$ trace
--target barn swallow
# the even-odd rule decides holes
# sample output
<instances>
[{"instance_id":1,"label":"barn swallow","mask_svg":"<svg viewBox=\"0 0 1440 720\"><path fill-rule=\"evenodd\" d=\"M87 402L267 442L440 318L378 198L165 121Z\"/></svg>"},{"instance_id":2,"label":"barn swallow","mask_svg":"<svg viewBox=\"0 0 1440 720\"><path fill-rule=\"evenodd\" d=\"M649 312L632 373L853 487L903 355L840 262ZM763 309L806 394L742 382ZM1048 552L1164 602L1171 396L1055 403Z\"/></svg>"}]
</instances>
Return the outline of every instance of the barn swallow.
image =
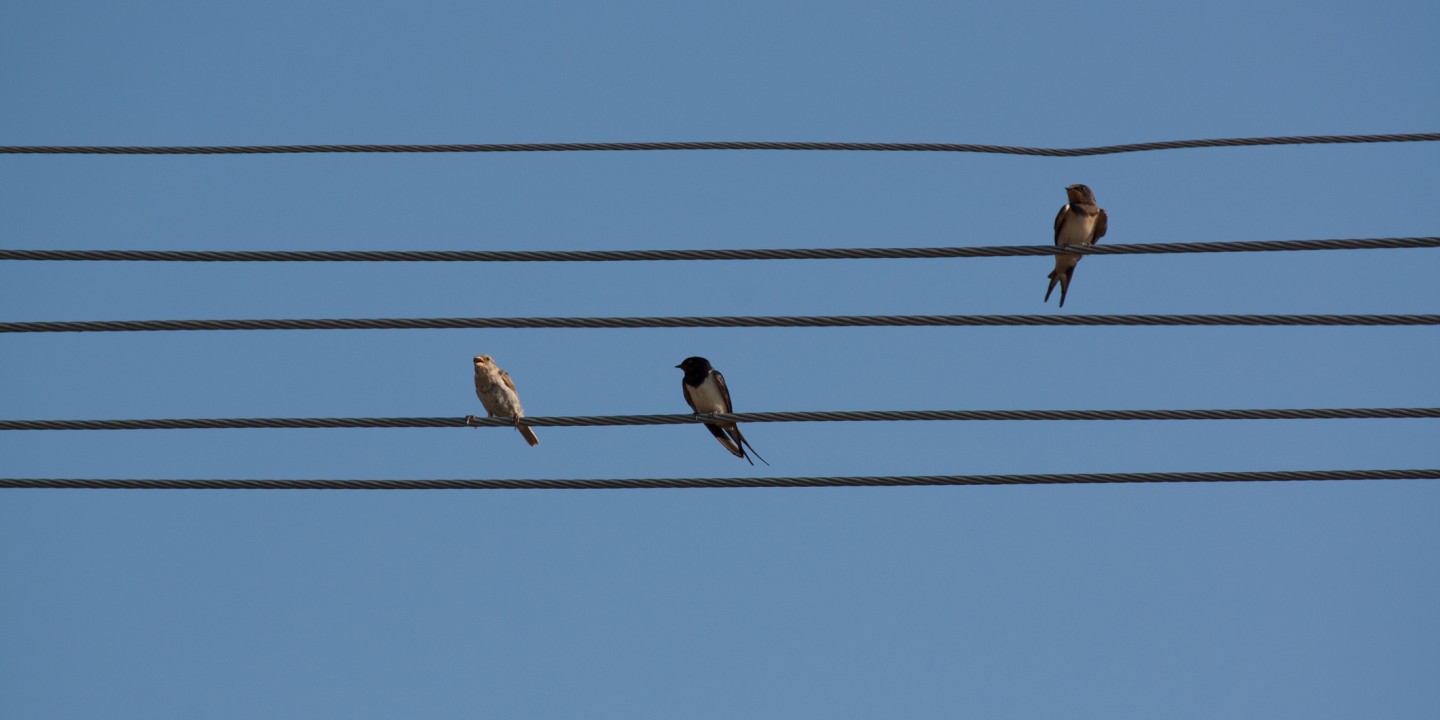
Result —
<instances>
[{"instance_id":1,"label":"barn swallow","mask_svg":"<svg viewBox=\"0 0 1440 720\"><path fill-rule=\"evenodd\" d=\"M689 357L676 367L683 370L682 389L686 402L696 414L732 413L733 408L727 386L722 374L713 368L709 361L702 357ZM753 464L746 452L745 448L764 463L770 465L754 449L742 435L736 423L704 423L712 434L731 453Z\"/></svg>"},{"instance_id":2,"label":"barn swallow","mask_svg":"<svg viewBox=\"0 0 1440 720\"><path fill-rule=\"evenodd\" d=\"M1066 188L1068 203L1061 208L1055 219L1054 226L1055 233L1054 242L1056 246L1068 246L1072 245L1087 246L1095 244L1107 233L1107 216L1104 210L1098 207L1091 189L1083 184L1073 184ZM1062 291L1059 307L1063 307L1075 268L1082 256L1061 253L1055 255L1055 270L1049 274L1049 284L1045 297L1046 303L1058 281Z\"/></svg>"},{"instance_id":3,"label":"barn swallow","mask_svg":"<svg viewBox=\"0 0 1440 720\"><path fill-rule=\"evenodd\" d=\"M524 414L514 383L507 372L497 366L490 356L482 354L474 357L474 380L476 393L490 417L509 417L514 418L516 428L531 447L540 442L531 428L519 422ZM467 424L475 417L468 416Z\"/></svg>"}]
</instances>

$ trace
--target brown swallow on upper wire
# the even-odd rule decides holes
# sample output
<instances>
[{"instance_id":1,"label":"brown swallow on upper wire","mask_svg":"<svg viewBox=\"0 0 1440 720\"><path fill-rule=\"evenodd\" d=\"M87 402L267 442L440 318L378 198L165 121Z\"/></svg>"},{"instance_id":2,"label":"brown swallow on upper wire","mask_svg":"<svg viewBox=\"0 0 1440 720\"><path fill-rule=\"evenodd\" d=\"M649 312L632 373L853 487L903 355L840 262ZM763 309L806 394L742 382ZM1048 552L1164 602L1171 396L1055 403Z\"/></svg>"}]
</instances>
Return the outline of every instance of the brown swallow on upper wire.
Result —
<instances>
[{"instance_id":1,"label":"brown swallow on upper wire","mask_svg":"<svg viewBox=\"0 0 1440 720\"><path fill-rule=\"evenodd\" d=\"M682 389L686 402L696 414L732 413L733 408L727 386L722 374L713 368L709 361L702 357L689 357L676 367L683 370ZM747 454L746 449L763 463L769 465L748 442L741 433L736 423L704 423L712 434L731 453L754 464Z\"/></svg>"},{"instance_id":2,"label":"brown swallow on upper wire","mask_svg":"<svg viewBox=\"0 0 1440 720\"><path fill-rule=\"evenodd\" d=\"M475 390L489 417L510 417L514 419L515 427L530 446L539 445L539 440L531 428L521 423L524 413L513 382L509 374L498 366L489 355L482 354L473 357ZM474 420L474 416L468 416L467 423Z\"/></svg>"},{"instance_id":3,"label":"brown swallow on upper wire","mask_svg":"<svg viewBox=\"0 0 1440 720\"><path fill-rule=\"evenodd\" d=\"M1089 187L1083 184L1073 184L1066 188L1068 203L1061 208L1055 219L1054 226L1055 233L1054 242L1057 246L1087 246L1095 244L1107 233L1107 216L1105 211L1097 206L1093 193ZM1075 268L1082 256L1061 253L1055 255L1055 268L1049 275L1049 284L1045 297L1046 303L1057 283L1062 287L1059 307L1063 307Z\"/></svg>"}]
</instances>

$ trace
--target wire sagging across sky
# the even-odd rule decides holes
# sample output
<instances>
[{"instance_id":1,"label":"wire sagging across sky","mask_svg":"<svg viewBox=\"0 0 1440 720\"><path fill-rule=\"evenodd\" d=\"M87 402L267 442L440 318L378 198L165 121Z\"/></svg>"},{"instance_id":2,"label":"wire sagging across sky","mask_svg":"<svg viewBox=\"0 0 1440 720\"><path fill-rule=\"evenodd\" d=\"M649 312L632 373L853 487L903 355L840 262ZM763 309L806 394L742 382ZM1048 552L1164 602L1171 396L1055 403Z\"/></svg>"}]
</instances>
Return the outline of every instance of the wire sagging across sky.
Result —
<instances>
[{"instance_id":1,"label":"wire sagging across sky","mask_svg":"<svg viewBox=\"0 0 1440 720\"><path fill-rule=\"evenodd\" d=\"M178 320L0 322L0 333L103 332L286 330L440 329L624 329L657 328L900 327L1091 326L1421 326L1440 325L1440 314L1264 315L1191 315L919 315L612 317L407 318Z\"/></svg>"},{"instance_id":2,"label":"wire sagging across sky","mask_svg":"<svg viewBox=\"0 0 1440 720\"><path fill-rule=\"evenodd\" d=\"M1394 134L1254 137L1150 142L1082 148L1058 148L942 143L799 142L745 141L553 143L487 144L369 144L210 146L0 146L0 154L197 155L336 153L470 153L525 152L668 151L720 150L787 151L956 152L1054 157L1078 157L1178 149L1291 145L1423 142L1440 140L1440 133Z\"/></svg>"},{"instance_id":3,"label":"wire sagging across sky","mask_svg":"<svg viewBox=\"0 0 1440 720\"><path fill-rule=\"evenodd\" d=\"M584 416L525 416L524 424L541 427L676 425L715 422L775 423L796 422L995 421L1193 421L1244 420L1440 419L1440 408L1415 407L1406 408L1197 409L1081 410L910 410L888 411L814 411ZM507 417L440 417L306 418L219 418L96 420L0 420L0 431L49 430L160 430L211 429L453 428L474 427L512 428L514 421Z\"/></svg>"},{"instance_id":4,"label":"wire sagging across sky","mask_svg":"<svg viewBox=\"0 0 1440 720\"><path fill-rule=\"evenodd\" d=\"M592 262L889 259L938 259L984 257L1045 256L1058 254L1105 255L1389 249L1440 248L1440 237L1404 237L1347 239L1086 245L1042 245L898 248L791 248L769 249L538 251L472 250L416 251L247 251L225 250L78 250L0 249L0 260L25 261L186 262Z\"/></svg>"},{"instance_id":5,"label":"wire sagging across sky","mask_svg":"<svg viewBox=\"0 0 1440 720\"><path fill-rule=\"evenodd\" d=\"M1337 470L1233 472L1183 472L975 475L773 477L695 478L540 479L426 479L404 480L358 479L172 479L73 478L0 478L0 488L21 489L139 489L162 490L500 490L504 489L565 490L751 488L887 487L1036 485L1146 483L1216 483L1409 480L1440 480L1440 469L1401 469L1397 470Z\"/></svg>"}]
</instances>

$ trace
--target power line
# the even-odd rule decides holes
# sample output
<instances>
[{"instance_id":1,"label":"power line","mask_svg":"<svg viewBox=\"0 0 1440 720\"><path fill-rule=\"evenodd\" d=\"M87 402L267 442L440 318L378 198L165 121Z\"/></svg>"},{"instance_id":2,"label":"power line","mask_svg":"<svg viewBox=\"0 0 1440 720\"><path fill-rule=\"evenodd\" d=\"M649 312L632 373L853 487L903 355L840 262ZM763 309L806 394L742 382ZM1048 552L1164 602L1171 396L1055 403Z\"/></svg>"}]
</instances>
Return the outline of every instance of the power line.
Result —
<instances>
[{"instance_id":1,"label":"power line","mask_svg":"<svg viewBox=\"0 0 1440 720\"><path fill-rule=\"evenodd\" d=\"M421 479L414 480L312 479L102 479L87 478L0 478L0 488L205 490L228 489L270 490L475 490L521 489L551 490L733 488L951 486L1143 483L1206 483L1440 479L1440 469L1370 470L1051 474L971 475L709 478L549 479Z\"/></svg>"},{"instance_id":2,"label":"power line","mask_svg":"<svg viewBox=\"0 0 1440 720\"><path fill-rule=\"evenodd\" d=\"M1405 237L1348 239L1127 244L1084 246L1041 245L909 248L817 248L675 250L542 251L225 251L81 250L0 249L0 260L46 261L237 262L579 262L862 259L925 259L1020 256L1046 256L1058 254L1099 255L1427 248L1440 247L1440 237Z\"/></svg>"},{"instance_id":3,"label":"power line","mask_svg":"<svg viewBox=\"0 0 1440 720\"><path fill-rule=\"evenodd\" d=\"M755 412L707 415L671 414L584 416L526 416L525 424L537 427L627 426L695 424L705 422L884 422L907 421L1188 421L1215 420L1440 419L1440 408L1409 408L1204 409L1156 410L964 410ZM0 431L51 430L168 430L191 429L288 429L513 427L512 418L416 417L373 417L369 418L229 418L93 420L0 420Z\"/></svg>"},{"instance_id":4,"label":"power line","mask_svg":"<svg viewBox=\"0 0 1440 720\"><path fill-rule=\"evenodd\" d=\"M0 146L0 154L216 155L221 154L376 153L458 153L597 151L670 151L727 150L958 152L1056 157L1076 157L1177 149L1286 145L1420 142L1440 140L1440 133L1261 137L1167 141L1083 148L1052 148L946 143L785 142L747 142L741 141L482 144L409 144L213 146Z\"/></svg>"},{"instance_id":5,"label":"power line","mask_svg":"<svg viewBox=\"0 0 1440 720\"><path fill-rule=\"evenodd\" d=\"M286 319L73 321L0 322L0 333L115 332L227 330L350 330L373 329L578 329L822 327L1052 326L1419 326L1440 324L1440 314L1262 315L906 315L662 317L569 317Z\"/></svg>"}]
</instances>

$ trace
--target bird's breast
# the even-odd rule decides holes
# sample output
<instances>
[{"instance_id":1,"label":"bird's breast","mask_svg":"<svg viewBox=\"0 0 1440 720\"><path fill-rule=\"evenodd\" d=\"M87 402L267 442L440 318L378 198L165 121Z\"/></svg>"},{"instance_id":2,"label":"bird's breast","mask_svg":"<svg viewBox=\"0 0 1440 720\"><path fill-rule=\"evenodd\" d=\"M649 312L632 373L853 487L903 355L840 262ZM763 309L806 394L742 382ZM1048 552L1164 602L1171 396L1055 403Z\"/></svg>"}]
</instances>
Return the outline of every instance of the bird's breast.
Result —
<instances>
[{"instance_id":1,"label":"bird's breast","mask_svg":"<svg viewBox=\"0 0 1440 720\"><path fill-rule=\"evenodd\" d=\"M1073 212L1068 213L1064 220L1057 238L1058 245L1080 245L1089 244L1099 215L1089 215Z\"/></svg>"},{"instance_id":2,"label":"bird's breast","mask_svg":"<svg viewBox=\"0 0 1440 720\"><path fill-rule=\"evenodd\" d=\"M696 387L686 386L686 390L698 413L725 413L730 411L725 405L724 399L713 379L708 377Z\"/></svg>"},{"instance_id":3,"label":"bird's breast","mask_svg":"<svg viewBox=\"0 0 1440 720\"><path fill-rule=\"evenodd\" d=\"M516 416L521 414L519 401L515 393L511 392L508 387L498 383L494 383L482 388L477 383L477 395L488 412L493 415Z\"/></svg>"}]
</instances>

